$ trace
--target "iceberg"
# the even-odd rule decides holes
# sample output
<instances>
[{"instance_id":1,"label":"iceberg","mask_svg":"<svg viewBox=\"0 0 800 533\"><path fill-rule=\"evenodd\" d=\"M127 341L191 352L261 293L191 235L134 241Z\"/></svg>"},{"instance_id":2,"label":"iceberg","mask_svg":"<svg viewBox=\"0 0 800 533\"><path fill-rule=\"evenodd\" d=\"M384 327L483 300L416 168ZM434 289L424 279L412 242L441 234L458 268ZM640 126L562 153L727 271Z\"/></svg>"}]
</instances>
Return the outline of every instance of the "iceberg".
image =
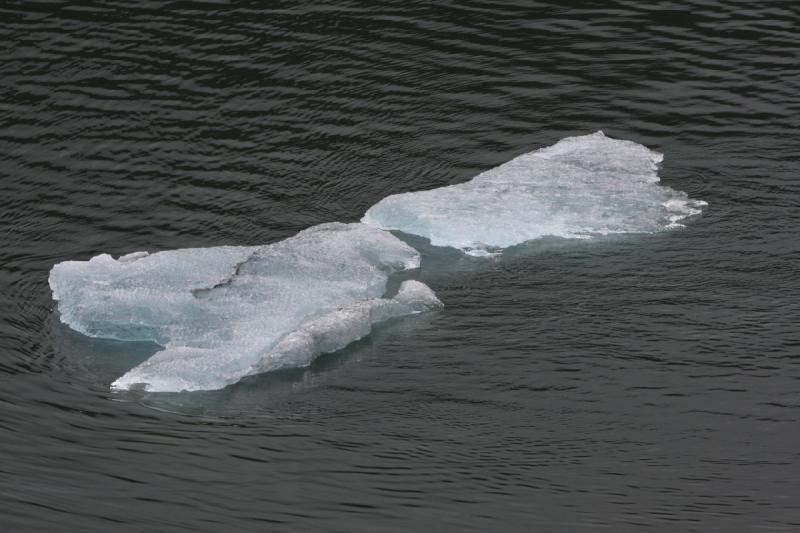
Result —
<instances>
[{"instance_id":1,"label":"iceberg","mask_svg":"<svg viewBox=\"0 0 800 533\"><path fill-rule=\"evenodd\" d=\"M390 274L419 267L419 252L391 234L363 224L329 223L311 227L283 241L263 246L237 247L229 246L127 254L116 259L105 253L86 261L64 261L53 266L48 280L63 323L87 336L132 341L152 341L164 348L116 380L111 389L123 390L140 387L152 392L207 390L223 388L247 375L288 367L308 365L318 354L333 352L368 334L373 325L391 318L423 312L442 306L432 290L419 281L404 281L394 296L385 297Z\"/></svg>"},{"instance_id":2,"label":"iceberg","mask_svg":"<svg viewBox=\"0 0 800 533\"><path fill-rule=\"evenodd\" d=\"M664 156L632 141L611 139L598 130L595 134L565 138L553 145L521 155L462 184L389 196L368 209L359 224L329 223L311 227L285 240L264 246L197 248L150 253L136 252L116 258L104 253L86 261L64 261L53 266L48 280L63 323L87 336L132 341L151 341L163 348L111 384L114 390L141 388L155 392L209 390L225 387L248 375L309 364L318 354L334 352L369 334L375 324L392 318L429 311L442 305L431 289L419 281L405 280L394 294L386 294L391 274L420 266L419 252L386 230L396 230L428 239L432 245L452 247L477 256L494 254L508 247L547 236L576 239L623 233L650 233L682 227L687 219L700 214L707 203L660 184L657 170Z\"/></svg>"},{"instance_id":3,"label":"iceberg","mask_svg":"<svg viewBox=\"0 0 800 533\"><path fill-rule=\"evenodd\" d=\"M583 239L604 235L626 233L650 233L681 227L687 218L700 214L706 202L690 199L687 194L659 184L657 170L664 156L632 141L611 139L599 131L594 134L565 138L551 146L527 153L478 175L469 182L434 189L388 196L371 207L362 218L363 223L385 230L397 230L429 239L432 245L454 247L472 255L488 255L507 247L548 236Z\"/></svg>"}]
</instances>

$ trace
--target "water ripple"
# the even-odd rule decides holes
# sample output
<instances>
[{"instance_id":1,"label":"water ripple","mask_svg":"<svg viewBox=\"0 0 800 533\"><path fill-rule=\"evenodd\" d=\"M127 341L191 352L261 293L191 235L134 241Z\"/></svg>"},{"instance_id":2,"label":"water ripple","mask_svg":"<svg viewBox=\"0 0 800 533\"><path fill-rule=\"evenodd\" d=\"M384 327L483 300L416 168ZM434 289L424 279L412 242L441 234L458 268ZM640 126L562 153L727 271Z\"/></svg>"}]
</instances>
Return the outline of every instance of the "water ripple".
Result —
<instances>
[{"instance_id":1,"label":"water ripple","mask_svg":"<svg viewBox=\"0 0 800 533\"><path fill-rule=\"evenodd\" d=\"M800 13L794 3L692 0L684 3L467 1L393 3L340 0L322 3L196 2L5 2L0 9L0 91L0 238L3 244L0 265L0 489L4 530L154 530L395 531L435 527L456 531L596 530L793 531L800 523L795 445L798 416L798 223L797 144L800 67L796 34ZM596 129L664 151L663 182L711 204L703 218L683 232L590 243L539 242L487 262L426 248L421 276L448 306L441 313L380 328L375 335L305 368L255 377L221 391L194 395L110 394L107 385L154 349L87 340L58 324L46 279L54 262L109 252L272 242L319 222L358 220L366 208L389 194L459 183L520 153Z\"/></svg>"}]
</instances>

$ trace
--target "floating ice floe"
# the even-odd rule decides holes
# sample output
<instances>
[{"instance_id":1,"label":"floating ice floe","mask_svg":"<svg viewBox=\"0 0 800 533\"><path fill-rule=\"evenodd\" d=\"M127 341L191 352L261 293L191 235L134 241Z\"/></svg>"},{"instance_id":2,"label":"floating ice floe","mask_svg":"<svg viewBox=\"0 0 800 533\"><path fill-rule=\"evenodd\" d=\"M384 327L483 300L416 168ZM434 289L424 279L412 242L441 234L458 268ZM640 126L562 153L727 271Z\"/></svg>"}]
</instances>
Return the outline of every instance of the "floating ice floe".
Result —
<instances>
[{"instance_id":1,"label":"floating ice floe","mask_svg":"<svg viewBox=\"0 0 800 533\"><path fill-rule=\"evenodd\" d=\"M482 173L465 183L423 191L398 194L384 198L367 211L361 222L386 230L396 230L428 238L432 245L454 247L473 255L485 255L494 251L542 237L585 238L601 235L625 233L651 233L682 226L682 221L701 212L706 202L691 199L684 193L659 184L657 170L663 155L631 141L612 139L599 132L589 135L566 138L551 146L524 154L504 164Z\"/></svg>"},{"instance_id":2,"label":"floating ice floe","mask_svg":"<svg viewBox=\"0 0 800 533\"><path fill-rule=\"evenodd\" d=\"M218 390L248 375L286 367L308 365L316 355L335 351L368 334L374 324L390 318L422 312L442 305L429 287L417 281L405 281L394 296L385 296L391 273L420 266L419 252L385 230L396 230L428 238L433 245L454 247L473 255L484 255L540 237L586 238L617 233L651 233L681 226L684 220L701 212L706 203L659 184L657 171L662 155L634 142L611 139L600 132L590 135L566 138L551 146L522 155L463 184L386 197L368 210L360 224L330 223L312 227L286 240L265 246L188 249L155 253L137 252L115 259L105 253L86 261L66 261L53 266L49 282L63 322L88 336L133 341L153 341L164 348L116 380L111 388L126 389L141 386L150 391Z\"/></svg>"},{"instance_id":3,"label":"floating ice floe","mask_svg":"<svg viewBox=\"0 0 800 533\"><path fill-rule=\"evenodd\" d=\"M393 317L417 313L438 307L442 304L425 284L411 280L404 282L395 296L384 298L390 273L419 267L419 253L389 233L361 224L328 223L310 228L286 240L264 246L185 249L148 254L141 251L115 259L105 253L86 261L65 261L54 266L48 279L63 322L87 336L133 341L152 341L165 348L115 381L111 388L125 390L139 385L150 391L208 390L222 388L247 375L287 367L308 365L317 354L335 351L368 334L374 324Z\"/></svg>"}]
</instances>

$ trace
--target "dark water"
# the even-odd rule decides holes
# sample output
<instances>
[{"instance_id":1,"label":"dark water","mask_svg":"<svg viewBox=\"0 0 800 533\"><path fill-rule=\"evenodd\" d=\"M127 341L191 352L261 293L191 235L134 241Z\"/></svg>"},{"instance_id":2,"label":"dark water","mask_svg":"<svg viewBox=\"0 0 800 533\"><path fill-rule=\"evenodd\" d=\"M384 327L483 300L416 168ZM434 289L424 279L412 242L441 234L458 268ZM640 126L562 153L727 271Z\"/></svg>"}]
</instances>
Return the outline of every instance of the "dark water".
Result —
<instances>
[{"instance_id":1,"label":"dark water","mask_svg":"<svg viewBox=\"0 0 800 533\"><path fill-rule=\"evenodd\" d=\"M800 238L800 10L795 2L687 2L334 2L158 2L118 3L6 1L0 8L0 463L0 527L4 531L787 531L800 531ZM389 324L341 353L322 357L311 368L264 375L213 393L115 396L107 384L153 352L151 348L82 338L59 324L46 282L55 262L113 252L272 242L318 222L358 220L367 207L388 194L456 183L523 152L598 129L666 153L663 182L711 204L704 216L684 231L590 243L537 243L492 261L427 250L421 275L447 306L440 312Z\"/></svg>"}]
</instances>

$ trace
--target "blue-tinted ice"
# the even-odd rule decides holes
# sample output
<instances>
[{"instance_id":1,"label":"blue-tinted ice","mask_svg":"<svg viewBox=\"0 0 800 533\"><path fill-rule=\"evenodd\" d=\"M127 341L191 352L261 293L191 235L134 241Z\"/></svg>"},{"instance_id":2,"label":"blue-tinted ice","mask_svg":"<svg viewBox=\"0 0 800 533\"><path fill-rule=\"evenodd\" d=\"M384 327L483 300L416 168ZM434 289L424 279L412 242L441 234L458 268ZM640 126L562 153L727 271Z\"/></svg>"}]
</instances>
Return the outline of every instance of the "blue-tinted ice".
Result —
<instances>
[{"instance_id":1,"label":"blue-tinted ice","mask_svg":"<svg viewBox=\"0 0 800 533\"><path fill-rule=\"evenodd\" d=\"M308 365L317 354L335 351L368 334L373 324L389 318L426 311L442 305L430 289L419 281L404 281L395 297L384 298L390 273L419 266L419 252L384 230L398 230L428 238L433 245L454 247L477 256L544 236L583 238L614 233L649 233L679 227L686 218L699 214L705 202L690 199L685 193L660 185L657 171L662 155L634 142L611 139L601 133L564 139L554 145L521 156L459 185L389 196L370 208L360 224L325 223L268 246L225 247L128 254L116 260L104 253L88 261L67 261L53 266L49 280L63 322L85 335L124 340L150 340L165 348L112 383L114 389L127 389L142 383L149 391L169 391L219 389L250 374L286 367Z\"/></svg>"},{"instance_id":2,"label":"blue-tinted ice","mask_svg":"<svg viewBox=\"0 0 800 533\"><path fill-rule=\"evenodd\" d=\"M126 340L150 340L165 348L112 383L112 389L127 389L143 383L148 391L215 390L237 381L245 375L281 368L308 365L317 354L335 351L368 334L373 324L393 317L422 312L442 305L427 286L417 281L404 281L395 297L383 298L389 273L419 267L419 253L389 233L360 224L331 223L312 227L286 240L265 246L186 249L153 253L134 253L115 259L105 253L86 261L66 261L53 266L49 281L64 323L88 336Z\"/></svg>"},{"instance_id":3,"label":"blue-tinted ice","mask_svg":"<svg viewBox=\"0 0 800 533\"><path fill-rule=\"evenodd\" d=\"M660 185L657 169L663 155L631 141L611 139L600 132L589 135L566 138L551 146L524 154L504 164L480 174L468 182L436 189L398 194L384 198L367 211L361 222L386 230L398 230L428 238L433 245L455 247L475 256L542 237L584 238L617 233L649 233L679 227L684 219L700 213L705 202L690 199L685 193Z\"/></svg>"}]
</instances>

